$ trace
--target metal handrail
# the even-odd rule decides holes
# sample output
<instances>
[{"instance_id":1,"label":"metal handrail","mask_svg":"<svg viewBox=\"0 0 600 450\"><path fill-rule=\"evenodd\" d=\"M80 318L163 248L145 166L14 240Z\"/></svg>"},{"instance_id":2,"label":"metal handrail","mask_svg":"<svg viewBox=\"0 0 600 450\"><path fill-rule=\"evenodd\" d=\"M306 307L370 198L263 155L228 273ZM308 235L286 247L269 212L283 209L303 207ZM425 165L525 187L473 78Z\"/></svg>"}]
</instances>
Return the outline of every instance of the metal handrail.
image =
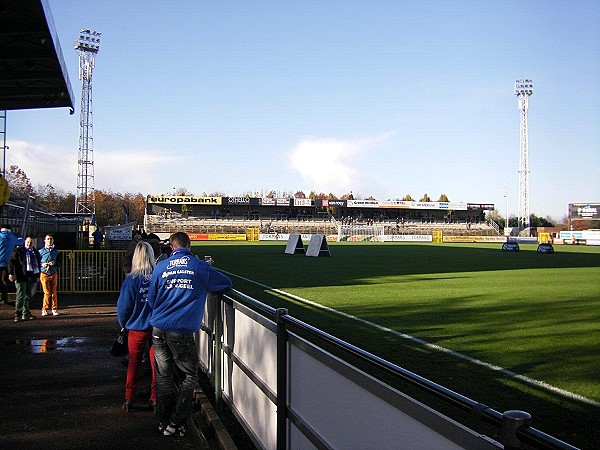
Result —
<instances>
[{"instance_id":1,"label":"metal handrail","mask_svg":"<svg viewBox=\"0 0 600 450\"><path fill-rule=\"evenodd\" d=\"M503 436L508 421L514 420L514 411L508 411L503 414L485 405L453 391L379 357L287 314L281 315L278 310L234 289L229 292L238 299L250 304L256 309L270 316L295 327L322 341L329 343L337 348L387 372L400 378L423 391L428 392L448 404L468 413L483 422L497 427ZM520 440L537 448L550 449L576 450L578 448L527 425L523 425L515 429L513 433ZM230 295L224 296L231 300L236 300ZM505 442L504 442L506 448L514 448ZM530 416L526 413L518 411L522 415Z\"/></svg>"}]
</instances>

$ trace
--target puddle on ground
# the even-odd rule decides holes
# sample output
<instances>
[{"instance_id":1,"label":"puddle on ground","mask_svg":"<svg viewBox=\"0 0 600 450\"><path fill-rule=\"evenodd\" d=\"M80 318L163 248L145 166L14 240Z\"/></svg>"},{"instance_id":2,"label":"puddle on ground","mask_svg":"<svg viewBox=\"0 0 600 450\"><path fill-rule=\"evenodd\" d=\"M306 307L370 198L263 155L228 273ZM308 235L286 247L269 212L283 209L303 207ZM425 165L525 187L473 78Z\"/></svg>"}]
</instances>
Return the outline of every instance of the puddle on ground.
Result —
<instances>
[{"instance_id":1,"label":"puddle on ground","mask_svg":"<svg viewBox=\"0 0 600 450\"><path fill-rule=\"evenodd\" d=\"M25 340L18 340L7 343L7 345L15 345L19 347L27 349L34 353L65 352L76 352L89 351L89 345L90 339L85 337L65 337L67 338L53 339Z\"/></svg>"}]
</instances>

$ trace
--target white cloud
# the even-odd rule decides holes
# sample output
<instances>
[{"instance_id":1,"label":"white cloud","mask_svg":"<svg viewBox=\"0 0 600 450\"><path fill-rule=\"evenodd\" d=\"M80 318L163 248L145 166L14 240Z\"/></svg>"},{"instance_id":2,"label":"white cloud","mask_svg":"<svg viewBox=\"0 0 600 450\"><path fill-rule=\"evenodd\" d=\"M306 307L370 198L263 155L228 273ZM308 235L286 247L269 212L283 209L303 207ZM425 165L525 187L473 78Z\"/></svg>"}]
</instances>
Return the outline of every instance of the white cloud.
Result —
<instances>
[{"instance_id":1,"label":"white cloud","mask_svg":"<svg viewBox=\"0 0 600 450\"><path fill-rule=\"evenodd\" d=\"M140 192L144 194L155 192L162 192L164 183L169 184L166 180L171 173L171 169L181 158L177 156L151 153L146 151L134 150L125 150L109 152L95 152L94 159L94 170L95 188L122 193L128 192L133 193ZM68 192L75 193L77 186L78 164L77 160L78 154L77 150L72 151L19 141L8 141L7 145L6 170L12 165L17 165L26 173L34 187L40 185L51 184Z\"/></svg>"},{"instance_id":2,"label":"white cloud","mask_svg":"<svg viewBox=\"0 0 600 450\"><path fill-rule=\"evenodd\" d=\"M38 185L44 185L49 183L56 187L60 187L66 191L74 192L77 180L77 153L70 154L55 148L46 147L42 145L29 143L24 141L12 141L8 140L6 145L10 148L6 151L6 172L8 172L11 165L16 165L26 173L34 187Z\"/></svg>"},{"instance_id":3,"label":"white cloud","mask_svg":"<svg viewBox=\"0 0 600 450\"><path fill-rule=\"evenodd\" d=\"M124 192L148 194L164 191L163 185L168 184L167 180L172 174L173 168L181 158L177 156L168 156L164 154L153 154L149 152L135 151L125 151L123 152L104 152L96 157L95 165L96 169L95 174L96 188L103 189L110 189L116 192L126 193Z\"/></svg>"},{"instance_id":4,"label":"white cloud","mask_svg":"<svg viewBox=\"0 0 600 450\"><path fill-rule=\"evenodd\" d=\"M361 169L361 159L370 152L378 144L389 138L394 133L387 133L377 137L360 140L342 140L330 138L304 137L296 147L289 152L288 158L291 169L297 172L303 179L308 189L327 193L332 192L338 195L346 194L352 190L356 192L367 189L374 184L370 176Z\"/></svg>"}]
</instances>

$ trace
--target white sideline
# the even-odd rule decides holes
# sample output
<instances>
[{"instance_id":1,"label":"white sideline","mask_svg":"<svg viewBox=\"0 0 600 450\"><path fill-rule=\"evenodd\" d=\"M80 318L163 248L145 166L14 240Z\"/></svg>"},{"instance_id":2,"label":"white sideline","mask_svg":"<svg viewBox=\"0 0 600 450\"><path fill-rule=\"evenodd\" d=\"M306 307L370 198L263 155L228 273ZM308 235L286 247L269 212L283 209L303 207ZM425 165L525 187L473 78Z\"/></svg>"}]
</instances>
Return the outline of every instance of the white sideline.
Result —
<instances>
[{"instance_id":1,"label":"white sideline","mask_svg":"<svg viewBox=\"0 0 600 450\"><path fill-rule=\"evenodd\" d=\"M277 293L293 299L356 321L374 328L403 338L424 346L428 348L436 350L484 367L530 384L558 394L568 398L574 400L594 406L600 407L600 402L562 389L551 385L548 383L531 378L506 369L437 345L428 342L404 333L399 332L372 322L334 309L314 302L284 291L280 290L250 279L219 269L224 273L257 285Z\"/></svg>"}]
</instances>

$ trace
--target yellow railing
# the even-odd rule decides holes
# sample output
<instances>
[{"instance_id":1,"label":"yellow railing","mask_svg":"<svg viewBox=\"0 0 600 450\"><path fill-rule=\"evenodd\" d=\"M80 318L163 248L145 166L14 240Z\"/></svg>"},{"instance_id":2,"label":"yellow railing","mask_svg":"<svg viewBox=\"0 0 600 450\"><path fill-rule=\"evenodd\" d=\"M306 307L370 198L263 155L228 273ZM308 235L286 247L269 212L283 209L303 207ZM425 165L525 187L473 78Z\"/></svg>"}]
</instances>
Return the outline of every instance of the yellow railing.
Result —
<instances>
[{"instance_id":1,"label":"yellow railing","mask_svg":"<svg viewBox=\"0 0 600 450\"><path fill-rule=\"evenodd\" d=\"M62 260L59 274L58 290L61 292L119 292L124 276L122 269L122 261L126 251L122 250L72 250L70 251L60 251Z\"/></svg>"}]
</instances>

